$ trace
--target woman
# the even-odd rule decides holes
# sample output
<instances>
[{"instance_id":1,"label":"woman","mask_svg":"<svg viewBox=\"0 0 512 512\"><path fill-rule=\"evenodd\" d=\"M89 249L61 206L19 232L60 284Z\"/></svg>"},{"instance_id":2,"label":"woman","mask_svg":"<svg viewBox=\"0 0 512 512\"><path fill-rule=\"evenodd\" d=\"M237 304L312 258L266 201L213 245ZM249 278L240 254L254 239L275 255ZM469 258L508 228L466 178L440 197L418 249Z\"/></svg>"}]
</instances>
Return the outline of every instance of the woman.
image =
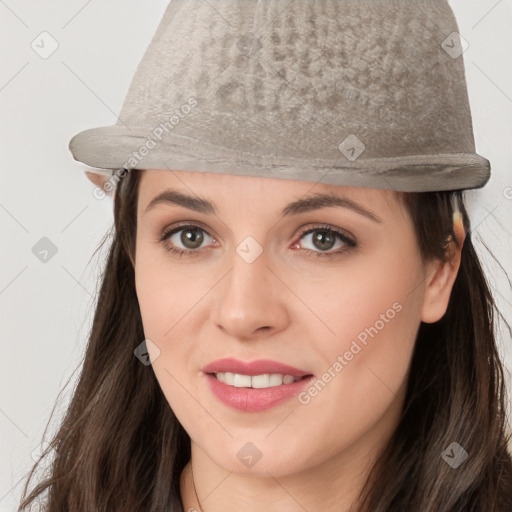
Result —
<instances>
[{"instance_id":1,"label":"woman","mask_svg":"<svg viewBox=\"0 0 512 512\"><path fill-rule=\"evenodd\" d=\"M266 1L210 3L172 0L136 73L117 125L80 132L69 144L76 159L96 168L112 170L110 179L89 176L106 189L114 188L115 227L80 381L54 442L52 473L20 504L22 509L48 489L47 510L134 511L305 510L394 512L399 511L509 511L512 507L512 461L507 445L503 368L494 339L494 303L471 240L470 222L463 202L463 190L484 186L489 177L489 162L475 152L463 66L454 16L446 2Z\"/></svg>"}]
</instances>

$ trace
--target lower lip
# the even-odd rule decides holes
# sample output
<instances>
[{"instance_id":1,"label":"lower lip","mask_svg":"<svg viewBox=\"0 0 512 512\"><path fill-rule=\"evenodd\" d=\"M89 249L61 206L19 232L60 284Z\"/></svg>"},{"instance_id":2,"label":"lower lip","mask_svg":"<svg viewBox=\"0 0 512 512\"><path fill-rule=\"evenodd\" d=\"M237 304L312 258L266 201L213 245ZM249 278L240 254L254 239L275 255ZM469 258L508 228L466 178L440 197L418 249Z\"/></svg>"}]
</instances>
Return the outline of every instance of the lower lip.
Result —
<instances>
[{"instance_id":1,"label":"lower lip","mask_svg":"<svg viewBox=\"0 0 512 512\"><path fill-rule=\"evenodd\" d=\"M284 384L263 389L236 387L226 384L220 381L211 374L204 374L210 389L224 404L241 411L252 412L264 411L278 405L285 400L297 395L315 379L312 375L290 384Z\"/></svg>"}]
</instances>

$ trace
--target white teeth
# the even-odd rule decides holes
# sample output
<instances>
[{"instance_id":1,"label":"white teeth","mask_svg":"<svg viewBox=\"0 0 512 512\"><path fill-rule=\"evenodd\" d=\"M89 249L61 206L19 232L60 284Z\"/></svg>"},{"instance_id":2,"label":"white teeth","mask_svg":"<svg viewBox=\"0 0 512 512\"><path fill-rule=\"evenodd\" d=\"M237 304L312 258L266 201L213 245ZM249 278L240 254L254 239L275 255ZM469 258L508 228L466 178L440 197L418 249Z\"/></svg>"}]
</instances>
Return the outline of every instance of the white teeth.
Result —
<instances>
[{"instance_id":1,"label":"white teeth","mask_svg":"<svg viewBox=\"0 0 512 512\"><path fill-rule=\"evenodd\" d=\"M215 374L217 379L223 383L237 387L246 387L259 388L259 389L277 386L284 384L289 384L302 379L299 377L295 377L290 375L274 374L265 374L252 376L239 374L235 374L230 372L219 372Z\"/></svg>"},{"instance_id":2,"label":"white teeth","mask_svg":"<svg viewBox=\"0 0 512 512\"><path fill-rule=\"evenodd\" d=\"M233 386L238 387L250 387L251 385L251 377L249 376L238 374L234 374L233 377Z\"/></svg>"}]
</instances>

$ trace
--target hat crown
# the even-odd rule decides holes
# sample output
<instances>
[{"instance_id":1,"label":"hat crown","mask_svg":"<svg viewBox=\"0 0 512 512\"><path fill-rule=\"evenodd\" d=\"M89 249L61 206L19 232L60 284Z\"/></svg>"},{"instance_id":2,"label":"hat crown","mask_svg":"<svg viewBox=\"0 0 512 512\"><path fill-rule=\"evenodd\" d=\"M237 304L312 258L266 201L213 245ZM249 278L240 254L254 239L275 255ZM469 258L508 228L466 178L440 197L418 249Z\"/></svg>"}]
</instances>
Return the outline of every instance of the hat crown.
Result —
<instances>
[{"instance_id":1,"label":"hat crown","mask_svg":"<svg viewBox=\"0 0 512 512\"><path fill-rule=\"evenodd\" d=\"M431 153L471 152L475 150L462 54L456 58L444 48L461 46L456 20L449 5L443 0L404 1L365 0L229 1L172 0L136 73L119 118L129 125L152 129L166 121L193 97L198 105L188 115L180 117L173 129L175 135L194 137L200 127L204 143L229 146L242 151L308 157L313 143L325 158L339 158L338 144L352 133L367 146L361 158L387 157Z\"/></svg>"}]
</instances>

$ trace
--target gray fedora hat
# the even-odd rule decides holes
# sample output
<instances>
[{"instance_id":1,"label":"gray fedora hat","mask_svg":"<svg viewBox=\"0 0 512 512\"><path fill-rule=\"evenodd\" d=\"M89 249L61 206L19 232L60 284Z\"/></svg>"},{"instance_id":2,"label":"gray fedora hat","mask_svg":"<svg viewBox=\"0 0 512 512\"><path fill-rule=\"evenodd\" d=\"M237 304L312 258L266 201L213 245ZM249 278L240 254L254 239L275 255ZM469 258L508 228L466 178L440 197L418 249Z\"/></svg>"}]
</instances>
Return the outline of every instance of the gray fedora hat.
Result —
<instances>
[{"instance_id":1,"label":"gray fedora hat","mask_svg":"<svg viewBox=\"0 0 512 512\"><path fill-rule=\"evenodd\" d=\"M168 169L265 177L414 192L476 188L484 186L490 175L490 161L476 153L463 58L465 41L459 34L454 13L446 0L171 0L151 41L137 67L116 124L84 130L73 137L68 145L75 159L104 173L122 169Z\"/></svg>"}]
</instances>

